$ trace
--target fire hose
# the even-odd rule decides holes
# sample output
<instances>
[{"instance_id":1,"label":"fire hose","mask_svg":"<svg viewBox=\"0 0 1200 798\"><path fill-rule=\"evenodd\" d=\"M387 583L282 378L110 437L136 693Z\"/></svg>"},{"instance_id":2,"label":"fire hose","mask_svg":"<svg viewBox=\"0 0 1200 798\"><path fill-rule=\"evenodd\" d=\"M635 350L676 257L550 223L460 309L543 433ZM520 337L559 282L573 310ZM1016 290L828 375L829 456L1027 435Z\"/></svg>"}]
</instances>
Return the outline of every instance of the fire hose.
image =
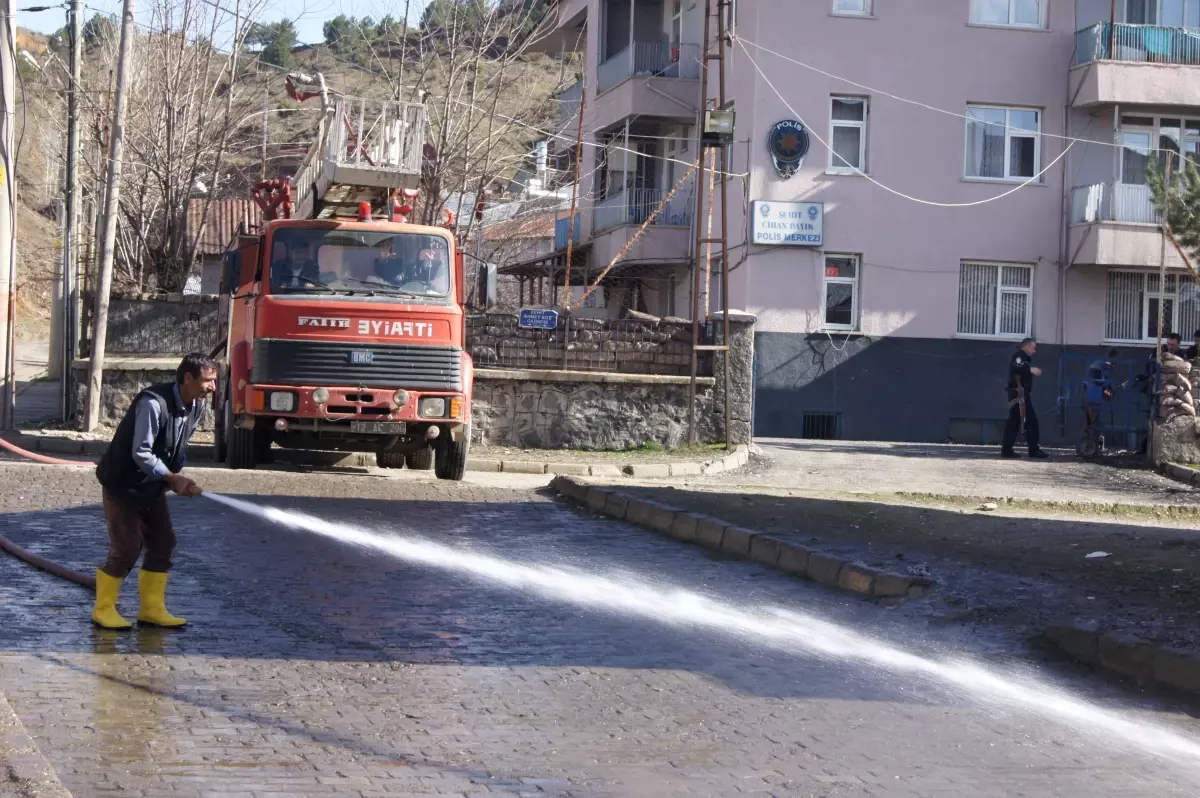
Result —
<instances>
[{"instance_id":1,"label":"fire hose","mask_svg":"<svg viewBox=\"0 0 1200 798\"><path fill-rule=\"evenodd\" d=\"M45 559L28 551L0 534L0 549L32 566L89 589L95 589L95 577L66 567ZM18 447L0 437L0 448L18 456L46 465L80 465L76 462L40 455Z\"/></svg>"}]
</instances>

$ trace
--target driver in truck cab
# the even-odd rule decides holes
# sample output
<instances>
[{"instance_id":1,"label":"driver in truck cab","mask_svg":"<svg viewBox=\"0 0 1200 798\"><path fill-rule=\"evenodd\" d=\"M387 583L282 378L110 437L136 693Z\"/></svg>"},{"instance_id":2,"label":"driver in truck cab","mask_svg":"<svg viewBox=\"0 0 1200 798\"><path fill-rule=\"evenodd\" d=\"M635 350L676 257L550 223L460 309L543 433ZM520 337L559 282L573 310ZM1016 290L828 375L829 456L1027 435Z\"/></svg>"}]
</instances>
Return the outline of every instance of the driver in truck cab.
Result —
<instances>
[{"instance_id":1,"label":"driver in truck cab","mask_svg":"<svg viewBox=\"0 0 1200 798\"><path fill-rule=\"evenodd\" d=\"M318 284L319 274L313 242L302 236L294 236L288 242L279 241L275 242L270 272L271 290L298 290L311 287Z\"/></svg>"}]
</instances>

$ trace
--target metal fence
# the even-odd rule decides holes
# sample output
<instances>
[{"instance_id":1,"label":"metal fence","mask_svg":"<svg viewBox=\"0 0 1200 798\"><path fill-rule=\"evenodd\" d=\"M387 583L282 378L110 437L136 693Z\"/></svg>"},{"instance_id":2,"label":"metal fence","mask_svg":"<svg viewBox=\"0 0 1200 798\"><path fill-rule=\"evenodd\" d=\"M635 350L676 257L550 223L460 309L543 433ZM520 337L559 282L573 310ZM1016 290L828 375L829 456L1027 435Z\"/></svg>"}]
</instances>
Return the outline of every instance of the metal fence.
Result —
<instances>
[{"instance_id":1,"label":"metal fence","mask_svg":"<svg viewBox=\"0 0 1200 798\"><path fill-rule=\"evenodd\" d=\"M1102 60L1183 65L1200 65L1200 32L1194 29L1153 25L1099 23L1076 32L1075 66Z\"/></svg>"},{"instance_id":2,"label":"metal fence","mask_svg":"<svg viewBox=\"0 0 1200 798\"><path fill-rule=\"evenodd\" d=\"M593 229L597 231L610 229L622 225L644 223L667 196L670 190L654 189L630 189L616 193L595 204L593 214ZM676 226L690 226L694 211L695 202L690 186L685 185L663 208L654 220L653 225Z\"/></svg>"},{"instance_id":3,"label":"metal fence","mask_svg":"<svg viewBox=\"0 0 1200 798\"><path fill-rule=\"evenodd\" d=\"M608 319L582 317L560 318L558 328L551 330L524 329L519 327L517 315L490 313L467 318L468 350L476 367L539 370L564 370L684 376L690 374L692 330L690 322L673 319L660 320ZM712 357L703 352L699 364L699 375L712 376ZM702 344L708 341L708 331L703 328Z\"/></svg>"}]
</instances>

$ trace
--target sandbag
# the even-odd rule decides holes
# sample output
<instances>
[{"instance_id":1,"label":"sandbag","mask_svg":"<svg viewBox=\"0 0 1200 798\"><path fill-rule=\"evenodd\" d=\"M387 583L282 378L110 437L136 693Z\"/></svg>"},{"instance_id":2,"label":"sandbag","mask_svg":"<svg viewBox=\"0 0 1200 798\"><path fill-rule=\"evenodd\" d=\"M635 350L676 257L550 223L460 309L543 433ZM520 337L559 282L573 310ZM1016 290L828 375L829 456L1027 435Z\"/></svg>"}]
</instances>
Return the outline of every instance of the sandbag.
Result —
<instances>
[{"instance_id":1,"label":"sandbag","mask_svg":"<svg viewBox=\"0 0 1200 798\"><path fill-rule=\"evenodd\" d=\"M1163 362L1160 367L1163 372L1169 374L1189 374L1192 370L1191 364L1185 361L1171 361L1169 362Z\"/></svg>"}]
</instances>

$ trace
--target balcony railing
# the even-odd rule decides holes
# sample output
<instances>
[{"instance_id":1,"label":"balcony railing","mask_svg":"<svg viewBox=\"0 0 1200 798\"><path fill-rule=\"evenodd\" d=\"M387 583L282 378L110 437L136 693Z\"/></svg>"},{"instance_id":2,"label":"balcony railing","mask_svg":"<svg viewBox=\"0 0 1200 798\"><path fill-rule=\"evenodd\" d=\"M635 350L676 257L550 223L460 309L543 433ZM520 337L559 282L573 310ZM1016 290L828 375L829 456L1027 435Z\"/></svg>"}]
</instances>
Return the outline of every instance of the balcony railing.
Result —
<instances>
[{"instance_id":1,"label":"balcony railing","mask_svg":"<svg viewBox=\"0 0 1200 798\"><path fill-rule=\"evenodd\" d=\"M657 189L633 189L613 195L595 205L593 227L597 232L625 225L639 225L645 222L669 192ZM655 219L652 225L675 226L690 226L693 215L694 199L689 188L684 186L666 205Z\"/></svg>"},{"instance_id":2,"label":"balcony railing","mask_svg":"<svg viewBox=\"0 0 1200 798\"><path fill-rule=\"evenodd\" d=\"M599 65L597 81L599 92L607 91L630 77L665 77L687 79L698 79L700 74L699 46L692 44L672 44L664 42L640 42L636 41Z\"/></svg>"},{"instance_id":3,"label":"balcony railing","mask_svg":"<svg viewBox=\"0 0 1200 798\"><path fill-rule=\"evenodd\" d=\"M567 249L569 235L573 240L574 245L578 245L580 241L580 214L576 211L573 237L571 234L571 218L569 215L563 218L557 219L555 225L555 250Z\"/></svg>"},{"instance_id":4,"label":"balcony railing","mask_svg":"<svg viewBox=\"0 0 1200 798\"><path fill-rule=\"evenodd\" d=\"M1076 32L1075 66L1095 61L1115 61L1183 65L1200 65L1200 30L1196 29L1145 25L1100 23Z\"/></svg>"},{"instance_id":5,"label":"balcony railing","mask_svg":"<svg viewBox=\"0 0 1200 798\"><path fill-rule=\"evenodd\" d=\"M1071 224L1078 224L1096 222L1114 222L1152 224L1159 224L1161 219L1154 206L1149 188L1143 185L1131 185L1119 183L1100 183L1072 189Z\"/></svg>"}]
</instances>

